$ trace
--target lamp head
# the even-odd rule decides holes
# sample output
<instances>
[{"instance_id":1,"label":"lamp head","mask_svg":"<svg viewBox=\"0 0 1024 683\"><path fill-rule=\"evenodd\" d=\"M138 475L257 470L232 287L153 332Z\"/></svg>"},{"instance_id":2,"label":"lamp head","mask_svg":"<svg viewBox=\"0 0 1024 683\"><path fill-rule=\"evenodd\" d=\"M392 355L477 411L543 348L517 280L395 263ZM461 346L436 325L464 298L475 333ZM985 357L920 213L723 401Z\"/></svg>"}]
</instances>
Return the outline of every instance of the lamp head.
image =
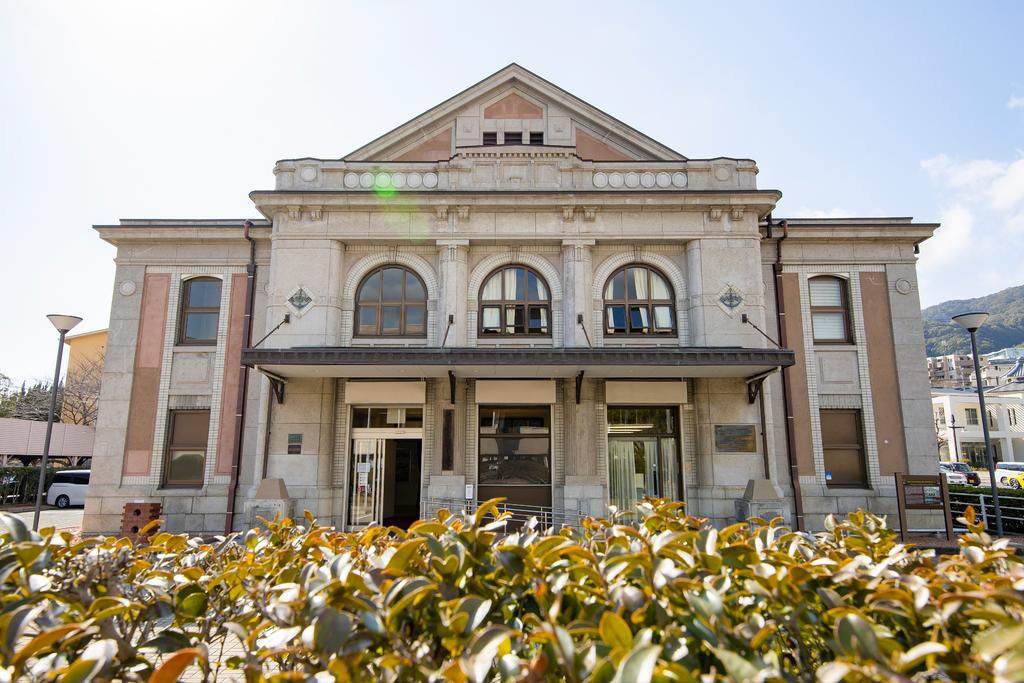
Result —
<instances>
[{"instance_id":1,"label":"lamp head","mask_svg":"<svg viewBox=\"0 0 1024 683\"><path fill-rule=\"evenodd\" d=\"M81 318L76 316L56 314L47 315L47 317L57 330L62 333L67 333L83 320Z\"/></svg>"},{"instance_id":2,"label":"lamp head","mask_svg":"<svg viewBox=\"0 0 1024 683\"><path fill-rule=\"evenodd\" d=\"M985 322L990 314L986 312L970 312L957 315L952 317L952 321L963 327L965 329L972 332L980 328Z\"/></svg>"}]
</instances>

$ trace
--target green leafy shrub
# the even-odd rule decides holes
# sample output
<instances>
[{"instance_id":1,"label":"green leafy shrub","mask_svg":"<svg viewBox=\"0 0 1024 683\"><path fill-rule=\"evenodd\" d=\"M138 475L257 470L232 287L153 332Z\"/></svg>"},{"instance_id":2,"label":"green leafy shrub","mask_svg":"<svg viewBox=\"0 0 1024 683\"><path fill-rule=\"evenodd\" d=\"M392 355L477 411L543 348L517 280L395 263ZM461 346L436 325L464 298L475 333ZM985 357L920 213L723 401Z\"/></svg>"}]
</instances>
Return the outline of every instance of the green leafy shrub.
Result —
<instances>
[{"instance_id":1,"label":"green leafy shrub","mask_svg":"<svg viewBox=\"0 0 1024 683\"><path fill-rule=\"evenodd\" d=\"M381 527L352 534L286 520L212 543L161 532L136 547L126 539L75 539L47 530L38 536L8 516L11 532L0 538L0 678L36 681L147 680L157 683L178 680L189 666L201 679L387 681L777 681L954 680L1009 681L1024 679L1024 566L1004 541L990 538L967 511L958 554L945 556L903 545L881 518L859 511L817 535L799 533L759 520L718 530L684 513L680 503L645 501L630 522L589 518L581 530L543 531L531 525L510 534L493 500L468 518L442 511L436 519L416 523L408 532Z\"/></svg>"}]
</instances>

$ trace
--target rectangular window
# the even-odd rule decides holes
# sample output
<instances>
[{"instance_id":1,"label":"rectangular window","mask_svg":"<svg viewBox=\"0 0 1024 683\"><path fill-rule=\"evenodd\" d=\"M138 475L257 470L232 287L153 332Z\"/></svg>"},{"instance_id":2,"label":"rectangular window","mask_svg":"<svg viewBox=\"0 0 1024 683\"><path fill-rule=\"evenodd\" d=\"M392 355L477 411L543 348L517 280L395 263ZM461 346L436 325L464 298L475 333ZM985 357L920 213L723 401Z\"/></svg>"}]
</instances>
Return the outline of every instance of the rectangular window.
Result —
<instances>
[{"instance_id":1,"label":"rectangular window","mask_svg":"<svg viewBox=\"0 0 1024 683\"><path fill-rule=\"evenodd\" d=\"M544 136L543 132L531 132L529 137L530 145L544 145Z\"/></svg>"},{"instance_id":2,"label":"rectangular window","mask_svg":"<svg viewBox=\"0 0 1024 683\"><path fill-rule=\"evenodd\" d=\"M991 409L986 409L987 418L988 422L988 427L991 429L996 429L997 425L994 413Z\"/></svg>"},{"instance_id":3,"label":"rectangular window","mask_svg":"<svg viewBox=\"0 0 1024 683\"><path fill-rule=\"evenodd\" d=\"M1010 426L1015 426L1018 424L1017 409L1013 406L1008 407L1008 421Z\"/></svg>"},{"instance_id":4,"label":"rectangular window","mask_svg":"<svg viewBox=\"0 0 1024 683\"><path fill-rule=\"evenodd\" d=\"M504 134L504 145L522 145L522 133L518 132L514 133L509 132Z\"/></svg>"},{"instance_id":5,"label":"rectangular window","mask_svg":"<svg viewBox=\"0 0 1024 683\"><path fill-rule=\"evenodd\" d=\"M979 416L978 409L974 408L966 408L965 411L967 424L970 425L977 426L980 424L979 420Z\"/></svg>"},{"instance_id":6,"label":"rectangular window","mask_svg":"<svg viewBox=\"0 0 1024 683\"><path fill-rule=\"evenodd\" d=\"M681 499L682 487L679 447L679 436L676 409L669 407L645 406L614 406L607 410L610 502L621 510L628 510L646 496Z\"/></svg>"},{"instance_id":7,"label":"rectangular window","mask_svg":"<svg viewBox=\"0 0 1024 683\"><path fill-rule=\"evenodd\" d=\"M178 343L185 345L216 345L218 331L221 291L221 281L215 278L199 277L183 281L181 298Z\"/></svg>"},{"instance_id":8,"label":"rectangular window","mask_svg":"<svg viewBox=\"0 0 1024 683\"><path fill-rule=\"evenodd\" d=\"M860 411L854 410L822 409L820 413L822 443L824 454L824 464L827 485L831 487L867 487L867 476Z\"/></svg>"},{"instance_id":9,"label":"rectangular window","mask_svg":"<svg viewBox=\"0 0 1024 683\"><path fill-rule=\"evenodd\" d=\"M423 413L422 408L412 408L396 407L392 408L378 407L352 407L352 422L351 427L355 429L362 428L423 428Z\"/></svg>"},{"instance_id":10,"label":"rectangular window","mask_svg":"<svg viewBox=\"0 0 1024 683\"><path fill-rule=\"evenodd\" d=\"M490 146L497 145L497 132L483 132L483 146Z\"/></svg>"},{"instance_id":11,"label":"rectangular window","mask_svg":"<svg viewBox=\"0 0 1024 683\"><path fill-rule=\"evenodd\" d=\"M808 279L808 288L810 300L811 326L815 343L852 343L852 337L850 333L850 322L847 283L844 279L832 276L819 276Z\"/></svg>"},{"instance_id":12,"label":"rectangular window","mask_svg":"<svg viewBox=\"0 0 1024 683\"><path fill-rule=\"evenodd\" d=\"M551 482L550 449L550 408L546 406L480 406L479 411L479 485L520 486L548 486Z\"/></svg>"},{"instance_id":13,"label":"rectangular window","mask_svg":"<svg viewBox=\"0 0 1024 683\"><path fill-rule=\"evenodd\" d=\"M204 472L209 426L210 410L170 410L168 429L169 435L164 477L165 485L169 487L202 487L204 480Z\"/></svg>"},{"instance_id":14,"label":"rectangular window","mask_svg":"<svg viewBox=\"0 0 1024 683\"><path fill-rule=\"evenodd\" d=\"M446 408L443 412L442 447L442 471L450 471L454 469L454 409Z\"/></svg>"}]
</instances>

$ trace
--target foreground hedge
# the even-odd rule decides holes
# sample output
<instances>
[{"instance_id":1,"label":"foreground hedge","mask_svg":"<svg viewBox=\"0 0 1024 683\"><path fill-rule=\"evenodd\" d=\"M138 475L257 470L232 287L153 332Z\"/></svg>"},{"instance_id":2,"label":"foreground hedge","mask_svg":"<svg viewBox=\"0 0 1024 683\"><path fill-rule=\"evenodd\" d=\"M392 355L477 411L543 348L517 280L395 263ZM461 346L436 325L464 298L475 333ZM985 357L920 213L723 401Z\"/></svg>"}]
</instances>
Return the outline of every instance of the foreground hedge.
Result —
<instances>
[{"instance_id":1,"label":"foreground hedge","mask_svg":"<svg viewBox=\"0 0 1024 683\"><path fill-rule=\"evenodd\" d=\"M124 539L75 541L67 533L35 535L7 516L12 532L0 538L0 679L176 681L187 667L196 665L207 680L245 675L247 681L324 680L445 681L701 681L1024 680L1024 566L1003 541L994 541L966 516L972 531L961 538L959 555L945 556L903 546L879 517L857 512L818 536L790 532L771 523L738 524L719 531L683 513L679 503L649 502L639 505L633 525L589 519L583 530L549 533L530 527L507 536L492 501L467 520L442 511L436 519L415 524L409 532L377 527L355 535L286 520L214 543L161 532L139 547Z\"/></svg>"}]
</instances>

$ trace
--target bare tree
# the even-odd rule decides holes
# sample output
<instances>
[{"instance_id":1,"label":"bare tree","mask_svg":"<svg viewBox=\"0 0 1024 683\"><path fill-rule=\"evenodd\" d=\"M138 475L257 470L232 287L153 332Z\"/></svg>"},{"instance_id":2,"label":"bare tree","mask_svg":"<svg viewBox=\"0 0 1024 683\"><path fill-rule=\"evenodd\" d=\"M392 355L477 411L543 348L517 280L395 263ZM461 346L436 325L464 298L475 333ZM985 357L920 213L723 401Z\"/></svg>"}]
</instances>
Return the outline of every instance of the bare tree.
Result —
<instances>
[{"instance_id":1,"label":"bare tree","mask_svg":"<svg viewBox=\"0 0 1024 683\"><path fill-rule=\"evenodd\" d=\"M87 425L95 425L98 409L104 361L103 355L99 354L91 357L84 358L68 373L62 393L61 421L72 424Z\"/></svg>"}]
</instances>

